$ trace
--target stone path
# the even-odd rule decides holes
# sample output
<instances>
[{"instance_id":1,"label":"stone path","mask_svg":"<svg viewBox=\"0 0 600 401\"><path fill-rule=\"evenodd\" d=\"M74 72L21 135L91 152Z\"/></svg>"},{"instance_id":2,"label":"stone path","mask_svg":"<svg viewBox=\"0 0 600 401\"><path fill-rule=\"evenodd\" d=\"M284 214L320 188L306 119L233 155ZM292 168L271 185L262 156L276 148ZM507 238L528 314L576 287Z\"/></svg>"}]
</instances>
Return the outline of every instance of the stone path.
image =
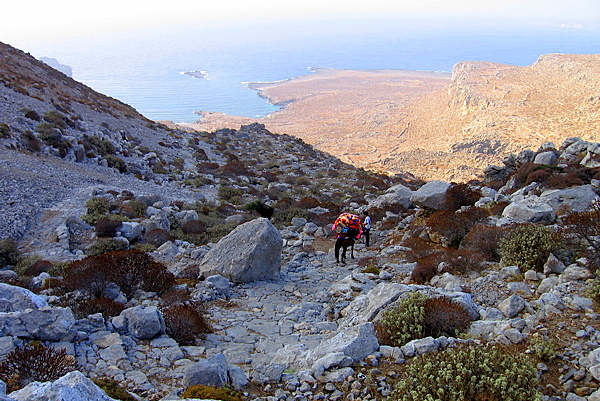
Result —
<instances>
[{"instance_id":1,"label":"stone path","mask_svg":"<svg viewBox=\"0 0 600 401\"><path fill-rule=\"evenodd\" d=\"M262 282L244 284L235 287L228 307L222 303L214 303L209 309L210 318L213 323L214 333L207 336L203 344L206 348L206 358L222 352L229 362L238 365L248 374L250 379L260 382L270 380L269 374L278 374L270 370L270 365L277 364L273 358L278 350L289 344L304 344L308 350L313 348L326 339L332 336L337 328L334 316L351 301L353 292L372 288L376 283L360 273L361 268L357 263L360 257L372 256L373 251L367 250L361 245L357 245L356 260L349 259L348 265L336 264L332 254L319 251L316 256L303 258L303 253L298 254L289 262L282 267L281 281L268 283Z\"/></svg>"}]
</instances>

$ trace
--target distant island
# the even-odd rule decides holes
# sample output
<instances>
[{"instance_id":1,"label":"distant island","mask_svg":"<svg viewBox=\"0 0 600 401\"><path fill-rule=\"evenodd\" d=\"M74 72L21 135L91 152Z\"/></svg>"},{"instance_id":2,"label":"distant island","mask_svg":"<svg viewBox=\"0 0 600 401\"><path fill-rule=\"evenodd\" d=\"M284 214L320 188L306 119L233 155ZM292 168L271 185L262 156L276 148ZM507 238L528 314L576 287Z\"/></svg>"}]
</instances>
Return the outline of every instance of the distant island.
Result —
<instances>
[{"instance_id":1,"label":"distant island","mask_svg":"<svg viewBox=\"0 0 600 401\"><path fill-rule=\"evenodd\" d=\"M205 71L186 71L188 72L183 72L180 74L187 75L200 79L205 79L208 77L208 73Z\"/></svg>"}]
</instances>

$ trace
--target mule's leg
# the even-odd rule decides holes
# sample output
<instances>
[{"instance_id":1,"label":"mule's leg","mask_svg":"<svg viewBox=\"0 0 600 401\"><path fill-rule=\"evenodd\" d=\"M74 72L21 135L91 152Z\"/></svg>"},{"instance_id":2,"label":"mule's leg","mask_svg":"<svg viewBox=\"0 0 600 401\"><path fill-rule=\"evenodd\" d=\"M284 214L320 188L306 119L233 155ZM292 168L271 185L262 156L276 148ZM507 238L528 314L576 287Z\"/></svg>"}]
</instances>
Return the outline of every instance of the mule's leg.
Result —
<instances>
[{"instance_id":1,"label":"mule's leg","mask_svg":"<svg viewBox=\"0 0 600 401\"><path fill-rule=\"evenodd\" d=\"M351 258L354 259L354 241L352 241L351 246Z\"/></svg>"},{"instance_id":2,"label":"mule's leg","mask_svg":"<svg viewBox=\"0 0 600 401\"><path fill-rule=\"evenodd\" d=\"M347 245L345 244L343 245L342 246L342 251L341 258L342 264L346 265L346 259Z\"/></svg>"},{"instance_id":3,"label":"mule's leg","mask_svg":"<svg viewBox=\"0 0 600 401\"><path fill-rule=\"evenodd\" d=\"M336 263L339 263L339 253L341 245L341 238L339 238L336 240L335 247L335 253Z\"/></svg>"}]
</instances>

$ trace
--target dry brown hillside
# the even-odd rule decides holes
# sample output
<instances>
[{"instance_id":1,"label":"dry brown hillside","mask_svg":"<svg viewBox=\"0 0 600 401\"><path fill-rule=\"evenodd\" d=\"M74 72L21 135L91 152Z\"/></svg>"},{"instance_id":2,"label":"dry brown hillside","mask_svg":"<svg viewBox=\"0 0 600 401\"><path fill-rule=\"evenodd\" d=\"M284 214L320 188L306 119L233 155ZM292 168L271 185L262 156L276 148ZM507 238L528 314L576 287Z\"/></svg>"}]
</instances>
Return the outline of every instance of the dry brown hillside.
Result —
<instances>
[{"instance_id":1,"label":"dry brown hillside","mask_svg":"<svg viewBox=\"0 0 600 401\"><path fill-rule=\"evenodd\" d=\"M357 71L319 70L313 74L280 83L254 85L255 89L275 103L287 104L285 108L260 120L272 131L296 135L319 148L360 166L392 172L409 171L421 178L464 181L477 176L488 164L498 164L508 154L528 148L535 149L548 140L558 145L566 138L575 136L594 141L600 139L600 55L576 55L550 54L543 56L531 66L523 67L483 62L461 62L454 67L451 78L446 74L397 71ZM198 129L210 129L247 122L247 119L211 114L194 127Z\"/></svg>"}]
</instances>

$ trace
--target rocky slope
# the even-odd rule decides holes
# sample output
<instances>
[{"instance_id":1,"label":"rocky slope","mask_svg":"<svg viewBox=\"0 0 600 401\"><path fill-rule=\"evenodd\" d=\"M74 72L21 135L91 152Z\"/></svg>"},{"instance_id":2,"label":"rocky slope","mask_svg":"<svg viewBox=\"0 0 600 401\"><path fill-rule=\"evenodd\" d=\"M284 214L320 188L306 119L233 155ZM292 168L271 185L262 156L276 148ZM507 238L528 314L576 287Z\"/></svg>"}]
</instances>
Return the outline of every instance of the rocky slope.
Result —
<instances>
[{"instance_id":1,"label":"rocky slope","mask_svg":"<svg viewBox=\"0 0 600 401\"><path fill-rule=\"evenodd\" d=\"M87 378L109 378L123 384L135 400L177 400L186 387L197 384L237 387L245 400L370 400L388 397L409 366L419 364L419 356L466 346L500 342L520 356L530 355L539 383L535 388L544 400L597 401L600 397L600 325L595 303L597 255L560 244L534 268L517 257L514 264L498 258L498 235L507 235L516 223L556 232L569 227L569 214L591 210L599 198L598 144L575 138L511 155L482 172L482 181L465 187L442 181L423 182L408 175L390 177L369 173L345 163L291 136L272 134L259 123L210 133L175 130L147 121L125 105L92 92L15 50L3 45L0 54L12 64L2 66L0 93L1 239L18 239L19 251L30 258L17 260L3 248L0 282L0 357L34 340L54 349L66 349L79 370L53 382L33 384L6 394L0 382L0 400L46 400L68 387L73 400L108 399ZM384 311L411 292L453 301L474 320L461 336L451 333L415 339L399 345L384 345L374 330ZM113 304L114 311L80 308L101 299L84 292L90 276L113 273L107 262L92 264L99 246L144 249L144 267L135 277L162 266L177 279L169 294L102 280L102 302ZM331 223L340 211L369 211L374 219L373 247L356 244L356 257L346 265L334 263ZM202 305L214 331L185 343L167 328L168 308L183 298L186 304ZM73 260L89 263L95 268L67 285ZM249 266L256 275L269 280L250 281L231 269L230 259L238 270ZM20 80L8 76L14 65L21 65ZM544 359L536 346L541 338L545 346ZM272 213L271 220L258 217L258 211Z\"/></svg>"}]
</instances>

